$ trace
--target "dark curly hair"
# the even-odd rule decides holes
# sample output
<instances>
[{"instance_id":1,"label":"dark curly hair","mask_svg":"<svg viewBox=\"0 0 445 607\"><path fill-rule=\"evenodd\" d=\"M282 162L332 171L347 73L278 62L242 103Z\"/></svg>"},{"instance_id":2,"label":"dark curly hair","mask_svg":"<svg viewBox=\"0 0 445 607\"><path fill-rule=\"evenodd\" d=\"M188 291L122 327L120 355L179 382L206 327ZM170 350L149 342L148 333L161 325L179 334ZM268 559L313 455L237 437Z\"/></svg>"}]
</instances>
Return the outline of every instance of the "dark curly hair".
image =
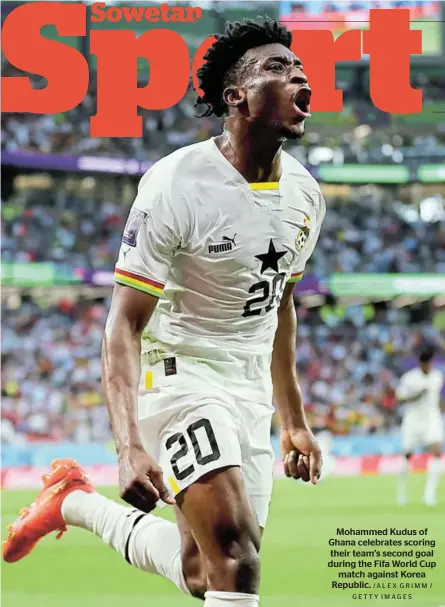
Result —
<instances>
[{"instance_id":1,"label":"dark curly hair","mask_svg":"<svg viewBox=\"0 0 445 607\"><path fill-rule=\"evenodd\" d=\"M238 22L228 23L224 34L215 34L216 41L209 49L204 57L205 63L197 72L200 85L204 95L198 97L195 107L205 103L208 109L200 116L208 116L213 115L219 117L226 115L228 109L223 97L223 92L225 88L238 79L249 64L242 61L243 55L250 49L273 43L278 43L290 49L292 38L292 34L285 26L270 18L266 17L257 22L250 20L245 20Z\"/></svg>"}]
</instances>

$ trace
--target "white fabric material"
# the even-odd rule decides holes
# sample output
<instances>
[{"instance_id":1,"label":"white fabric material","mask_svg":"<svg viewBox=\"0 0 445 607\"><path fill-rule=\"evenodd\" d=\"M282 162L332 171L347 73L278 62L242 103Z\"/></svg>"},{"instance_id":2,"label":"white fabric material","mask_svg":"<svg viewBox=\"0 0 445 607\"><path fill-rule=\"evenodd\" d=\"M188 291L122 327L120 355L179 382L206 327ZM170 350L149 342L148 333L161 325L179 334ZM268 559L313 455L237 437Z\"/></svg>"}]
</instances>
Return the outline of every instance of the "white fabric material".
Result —
<instances>
[{"instance_id":1,"label":"white fabric material","mask_svg":"<svg viewBox=\"0 0 445 607\"><path fill-rule=\"evenodd\" d=\"M403 375L397 389L397 398L404 399L413 396L426 389L426 393L416 400L408 404L404 405L404 417L410 417L414 419L420 420L422 415L440 411L440 395L444 380L442 372L438 369L432 369L427 375L419 368L414 368Z\"/></svg>"},{"instance_id":2,"label":"white fabric material","mask_svg":"<svg viewBox=\"0 0 445 607\"><path fill-rule=\"evenodd\" d=\"M62 516L67 524L83 528L92 532L99 536L103 542L121 554L124 558L129 557L129 562L136 567L148 572L161 575L172 581L176 586L186 594L190 594L185 582L182 568L180 535L177 525L154 516L150 514L146 515L140 511L123 506L97 493L88 493L81 491L73 491L64 500L62 506Z\"/></svg>"},{"instance_id":3,"label":"white fabric material","mask_svg":"<svg viewBox=\"0 0 445 607\"><path fill-rule=\"evenodd\" d=\"M424 495L424 500L427 504L434 505L436 502L436 498L437 490L442 469L442 463L441 459L437 457L431 456L428 464L428 468L427 477Z\"/></svg>"},{"instance_id":4,"label":"white fabric material","mask_svg":"<svg viewBox=\"0 0 445 607\"><path fill-rule=\"evenodd\" d=\"M204 607L258 607L259 603L259 596L250 594L225 592L208 591L205 595Z\"/></svg>"},{"instance_id":5,"label":"white fabric material","mask_svg":"<svg viewBox=\"0 0 445 607\"><path fill-rule=\"evenodd\" d=\"M206 380L222 377L233 394L239 393L238 378L243 379L243 393L246 400L265 402L271 399L271 376L261 371L269 366L277 323L277 309L287 280L302 272L316 244L325 212L325 204L318 184L306 169L288 153L282 152L282 176L276 189L254 189L228 161L211 140L183 148L157 162L142 178L115 268L142 280L129 286L152 292L146 281L154 281L158 289L163 287L165 299L161 299L146 329L142 342L142 362L146 364L147 355L157 349L163 350L163 356L174 355L196 360L204 371L207 366L213 373ZM140 387L141 393L163 387L147 385L143 367ZM270 254L271 246L274 252L266 261L260 257ZM116 275L116 280L129 285L125 280ZM165 378L170 384L174 376Z\"/></svg>"},{"instance_id":6,"label":"white fabric material","mask_svg":"<svg viewBox=\"0 0 445 607\"><path fill-rule=\"evenodd\" d=\"M419 417L411 415L405 416L402 422L401 431L401 438L402 448L404 453L410 453L422 447L428 447L434 444L441 444L444 440L444 427L442 418L440 412L432 411L431 412L420 414Z\"/></svg>"},{"instance_id":7,"label":"white fabric material","mask_svg":"<svg viewBox=\"0 0 445 607\"><path fill-rule=\"evenodd\" d=\"M273 409L270 403L266 406L258 403L236 399L223 390L202 392L202 385L193 381L190 373L187 377L188 384L165 387L159 394L148 395L139 401L139 428L144 446L148 453L158 461L164 473L164 480L174 494L178 494L208 472L228 466L239 466L243 475L246 492L259 525L264 528L267 520L272 491L274 454L270 441L271 420ZM205 383L206 378L202 377L201 384ZM164 502L159 502L158 506L162 507Z\"/></svg>"},{"instance_id":8,"label":"white fabric material","mask_svg":"<svg viewBox=\"0 0 445 607\"><path fill-rule=\"evenodd\" d=\"M440 409L441 390L444 379L442 372L435 368L426 375L420 368L415 368L403 375L397 390L397 397L403 399L414 396L423 390L427 392L415 401L403 405L403 418L401 430L402 447L405 453L413 451L420 447L429 446L436 443L442 443L444 439L444 425Z\"/></svg>"}]
</instances>

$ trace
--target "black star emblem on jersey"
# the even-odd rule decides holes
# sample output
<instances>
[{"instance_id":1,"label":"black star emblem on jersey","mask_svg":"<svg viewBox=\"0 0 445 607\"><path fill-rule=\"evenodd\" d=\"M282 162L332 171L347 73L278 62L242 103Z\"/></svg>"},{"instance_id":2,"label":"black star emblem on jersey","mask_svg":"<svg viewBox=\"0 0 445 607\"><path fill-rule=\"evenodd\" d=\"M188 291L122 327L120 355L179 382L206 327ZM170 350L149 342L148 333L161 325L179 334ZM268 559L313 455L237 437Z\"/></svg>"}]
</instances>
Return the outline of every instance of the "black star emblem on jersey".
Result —
<instances>
[{"instance_id":1,"label":"black star emblem on jersey","mask_svg":"<svg viewBox=\"0 0 445 607\"><path fill-rule=\"evenodd\" d=\"M274 244L271 238L269 244L268 252L264 254L256 255L255 258L259 259L262 263L261 274L265 272L269 268L270 268L277 272L279 271L278 266L278 262L286 253L286 251L276 251Z\"/></svg>"}]
</instances>

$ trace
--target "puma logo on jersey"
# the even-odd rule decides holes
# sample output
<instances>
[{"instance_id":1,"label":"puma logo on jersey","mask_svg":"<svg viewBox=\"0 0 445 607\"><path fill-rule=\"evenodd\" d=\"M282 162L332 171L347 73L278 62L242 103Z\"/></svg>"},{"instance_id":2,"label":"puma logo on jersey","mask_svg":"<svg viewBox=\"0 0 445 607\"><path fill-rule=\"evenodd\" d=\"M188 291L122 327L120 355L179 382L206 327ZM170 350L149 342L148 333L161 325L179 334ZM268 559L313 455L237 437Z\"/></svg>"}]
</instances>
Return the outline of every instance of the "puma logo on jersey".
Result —
<instances>
[{"instance_id":1,"label":"puma logo on jersey","mask_svg":"<svg viewBox=\"0 0 445 607\"><path fill-rule=\"evenodd\" d=\"M236 244L235 239L236 235L235 233L232 239L226 236L223 236L222 239L224 242L214 244L210 244L208 249L209 253L218 253L231 251Z\"/></svg>"},{"instance_id":2,"label":"puma logo on jersey","mask_svg":"<svg viewBox=\"0 0 445 607\"><path fill-rule=\"evenodd\" d=\"M233 237L234 238L230 238L226 236L223 236L221 240L233 243L233 246L236 246L235 238L237 234L235 233Z\"/></svg>"}]
</instances>

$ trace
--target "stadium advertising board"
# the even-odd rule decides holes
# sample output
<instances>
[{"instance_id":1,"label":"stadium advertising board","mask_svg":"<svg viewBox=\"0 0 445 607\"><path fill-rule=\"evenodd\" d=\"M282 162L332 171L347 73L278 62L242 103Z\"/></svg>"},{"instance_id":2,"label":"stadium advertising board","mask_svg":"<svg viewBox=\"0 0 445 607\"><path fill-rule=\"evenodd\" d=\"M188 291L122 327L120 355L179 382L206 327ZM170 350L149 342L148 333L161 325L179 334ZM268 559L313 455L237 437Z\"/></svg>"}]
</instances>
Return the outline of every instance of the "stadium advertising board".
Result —
<instances>
[{"instance_id":1,"label":"stadium advertising board","mask_svg":"<svg viewBox=\"0 0 445 607\"><path fill-rule=\"evenodd\" d=\"M338 297L359 297L375 299L405 295L410 296L431 296L440 295L445 292L445 274L352 274L334 273L328 278L323 280L312 274L305 275L298 286L298 292L299 296L313 294L332 294ZM107 271L94 271L83 268L47 262L37 262L33 263L2 263L1 268L1 285L15 287L30 287L87 284L112 288L114 284L113 272Z\"/></svg>"},{"instance_id":2,"label":"stadium advertising board","mask_svg":"<svg viewBox=\"0 0 445 607\"><path fill-rule=\"evenodd\" d=\"M86 155L79 156L66 154L60 155L35 152L15 151L16 152L4 151L2 155L2 164L6 166L40 170L77 172L82 173L108 173L118 175L142 175L153 165L153 161L141 161L129 158ZM379 184L402 184L418 181L422 183L445 183L445 164L422 164L413 171L406 165L394 166L345 164L340 166L328 165L322 165L318 167L308 167L314 176L326 183L352 184L356 183Z\"/></svg>"}]
</instances>

